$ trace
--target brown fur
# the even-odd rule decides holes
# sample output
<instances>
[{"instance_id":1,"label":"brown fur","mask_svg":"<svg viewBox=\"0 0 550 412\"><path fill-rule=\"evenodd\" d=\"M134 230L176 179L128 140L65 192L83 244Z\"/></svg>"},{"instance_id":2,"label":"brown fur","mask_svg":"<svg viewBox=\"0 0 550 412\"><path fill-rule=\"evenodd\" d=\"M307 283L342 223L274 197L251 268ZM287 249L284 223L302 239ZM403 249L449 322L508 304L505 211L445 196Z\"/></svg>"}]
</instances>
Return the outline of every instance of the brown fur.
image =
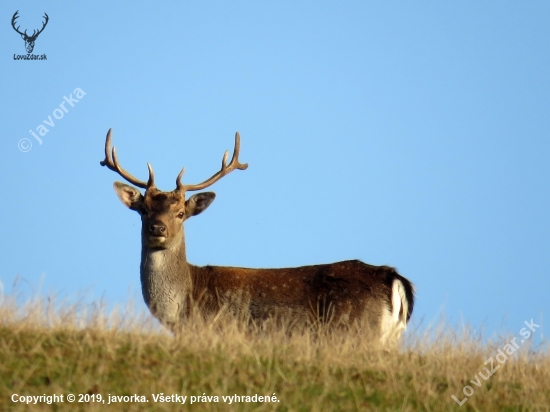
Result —
<instances>
[{"instance_id":1,"label":"brown fur","mask_svg":"<svg viewBox=\"0 0 550 412\"><path fill-rule=\"evenodd\" d=\"M337 323L344 317L349 324L362 320L366 313L380 313L380 301L390 305L391 288L394 279L399 279L404 283L409 303L407 317L408 322L413 309L414 301L412 288L409 282L398 274L393 268L386 266L372 266L357 260L352 260L334 263L290 268L270 269L256 269L232 267L207 266L203 267L192 266L191 272L194 300L200 302L202 310L206 312L217 312L225 300L218 297L237 295L243 292L249 299L251 316L255 319L265 319L277 313L290 312L297 316L317 321L326 322L330 320ZM369 325L375 329L378 325L378 316L370 316Z\"/></svg>"}]
</instances>

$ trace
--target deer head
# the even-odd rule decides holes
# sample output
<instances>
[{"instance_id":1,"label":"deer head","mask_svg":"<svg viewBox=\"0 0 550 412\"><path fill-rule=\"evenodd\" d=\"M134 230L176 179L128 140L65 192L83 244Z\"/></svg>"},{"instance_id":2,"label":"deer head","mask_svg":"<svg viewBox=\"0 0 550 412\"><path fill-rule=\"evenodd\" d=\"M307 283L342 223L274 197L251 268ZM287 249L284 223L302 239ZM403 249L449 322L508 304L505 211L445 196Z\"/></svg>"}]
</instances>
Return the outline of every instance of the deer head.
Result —
<instances>
[{"instance_id":1,"label":"deer head","mask_svg":"<svg viewBox=\"0 0 550 412\"><path fill-rule=\"evenodd\" d=\"M186 200L185 196L187 191L195 191L207 188L229 173L236 169L245 170L249 165L239 163L238 158L240 147L240 134L236 132L234 151L231 161L227 165L228 151L224 153L221 169L215 174L204 182L193 185L185 185L181 182L184 172L183 167L176 180L176 188L170 192L164 192L156 188L154 181L154 174L152 166L148 163L149 176L147 182L139 180L123 169L119 164L115 147L111 147L111 128L106 135L105 152L105 159L99 163L116 172L134 186L128 185L120 182L114 182L114 188L117 195L124 205L140 214L142 222L142 244L150 249L168 249L179 245L183 240L183 222L192 216L200 214L211 204L215 197L215 192L206 192L195 194ZM146 190L143 195L135 186Z\"/></svg>"},{"instance_id":2,"label":"deer head","mask_svg":"<svg viewBox=\"0 0 550 412\"><path fill-rule=\"evenodd\" d=\"M39 34L43 31L47 24L49 20L49 18L47 14L44 15L45 21L41 29L39 30L34 30L32 35L30 36L27 35L27 30L24 32L19 31L19 26L15 28L16 20L19 16L17 10L12 17L12 26L17 33L21 35L21 36L25 42L25 46L28 54L33 52L35 42Z\"/></svg>"}]
</instances>

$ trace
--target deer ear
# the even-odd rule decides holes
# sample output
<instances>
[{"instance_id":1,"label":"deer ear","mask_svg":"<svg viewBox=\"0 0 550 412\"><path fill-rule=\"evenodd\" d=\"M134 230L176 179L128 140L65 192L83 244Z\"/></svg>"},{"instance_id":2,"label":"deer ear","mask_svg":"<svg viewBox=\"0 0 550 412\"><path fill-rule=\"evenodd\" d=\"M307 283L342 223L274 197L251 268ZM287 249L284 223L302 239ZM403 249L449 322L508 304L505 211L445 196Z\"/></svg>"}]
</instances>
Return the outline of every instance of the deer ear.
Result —
<instances>
[{"instance_id":1,"label":"deer ear","mask_svg":"<svg viewBox=\"0 0 550 412\"><path fill-rule=\"evenodd\" d=\"M129 208L133 210L140 212L143 201L143 197L140 191L134 187L120 182L114 182L113 186L117 195L123 204Z\"/></svg>"},{"instance_id":2,"label":"deer ear","mask_svg":"<svg viewBox=\"0 0 550 412\"><path fill-rule=\"evenodd\" d=\"M186 201L185 206L187 218L188 217L197 215L201 213L212 203L215 198L215 192L202 192L204 193L199 193L192 196Z\"/></svg>"}]
</instances>

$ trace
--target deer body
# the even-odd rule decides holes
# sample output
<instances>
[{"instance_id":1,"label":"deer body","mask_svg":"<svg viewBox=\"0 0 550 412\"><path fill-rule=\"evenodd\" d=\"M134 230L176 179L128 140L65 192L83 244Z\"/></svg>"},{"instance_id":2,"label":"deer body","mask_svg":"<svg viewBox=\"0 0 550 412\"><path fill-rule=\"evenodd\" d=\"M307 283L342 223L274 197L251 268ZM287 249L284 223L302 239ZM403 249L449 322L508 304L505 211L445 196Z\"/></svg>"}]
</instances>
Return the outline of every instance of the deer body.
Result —
<instances>
[{"instance_id":1,"label":"deer body","mask_svg":"<svg viewBox=\"0 0 550 412\"><path fill-rule=\"evenodd\" d=\"M234 154L230 164L226 165L227 151L224 156L221 170L205 182L197 185L185 185L181 184L182 170L176 180L177 188L171 192L163 192L155 188L153 170L149 164L149 182L140 181L121 168L117 160L115 149L110 150L111 130L106 140L106 158L101 164L110 168L138 187L146 189L144 194L134 187L118 182L114 184L117 195L126 206L140 214L142 221L141 283L144 300L151 312L164 326L176 332L192 309L197 308L203 316L214 315L224 308L239 310L246 309L253 320L286 317L294 324L311 324L319 322L339 326L356 325L383 342L399 336L405 329L413 309L414 295L412 284L390 267L369 265L357 260L290 268L259 269L217 266L194 266L186 260L183 221L206 210L216 196L211 192L202 192L185 199L186 191L203 189L237 168L243 170L248 166L238 163L240 140L237 133Z\"/></svg>"}]
</instances>

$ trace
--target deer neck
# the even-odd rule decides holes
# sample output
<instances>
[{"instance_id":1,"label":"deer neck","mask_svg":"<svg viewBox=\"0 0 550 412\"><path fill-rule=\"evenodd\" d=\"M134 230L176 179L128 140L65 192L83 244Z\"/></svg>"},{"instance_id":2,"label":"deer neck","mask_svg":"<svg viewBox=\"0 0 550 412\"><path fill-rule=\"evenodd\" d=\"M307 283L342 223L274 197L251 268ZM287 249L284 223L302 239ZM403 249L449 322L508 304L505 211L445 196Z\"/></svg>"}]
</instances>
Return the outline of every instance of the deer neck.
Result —
<instances>
[{"instance_id":1,"label":"deer neck","mask_svg":"<svg viewBox=\"0 0 550 412\"><path fill-rule=\"evenodd\" d=\"M181 240L177 242L168 249L150 249L143 240L142 243L141 266L140 268L142 291L145 302L153 314L163 324L169 326L177 323L187 305L187 300L192 288L191 269L186 259L184 236L182 232Z\"/></svg>"}]
</instances>

